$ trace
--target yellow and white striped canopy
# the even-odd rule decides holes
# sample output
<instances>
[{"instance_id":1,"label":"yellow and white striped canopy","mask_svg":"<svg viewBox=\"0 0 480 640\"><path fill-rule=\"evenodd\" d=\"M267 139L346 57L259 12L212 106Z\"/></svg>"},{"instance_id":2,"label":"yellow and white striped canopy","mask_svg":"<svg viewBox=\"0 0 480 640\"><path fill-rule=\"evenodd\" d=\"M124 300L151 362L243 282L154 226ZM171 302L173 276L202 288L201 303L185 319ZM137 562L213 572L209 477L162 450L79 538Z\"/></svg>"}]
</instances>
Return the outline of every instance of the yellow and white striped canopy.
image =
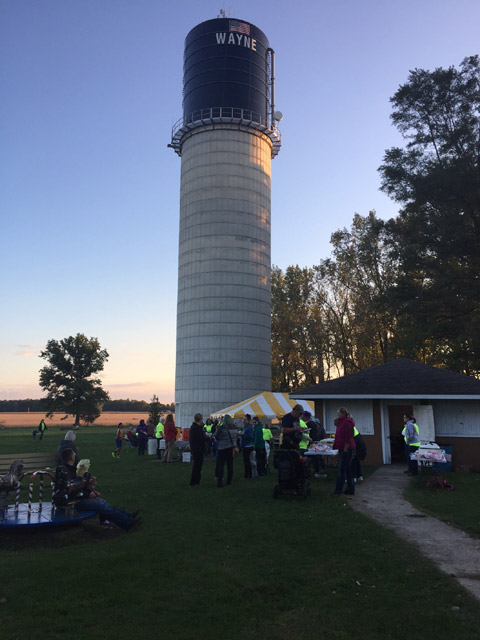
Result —
<instances>
[{"instance_id":1,"label":"yellow and white striped canopy","mask_svg":"<svg viewBox=\"0 0 480 640\"><path fill-rule=\"evenodd\" d=\"M303 400L294 400L289 398L288 393L272 392L263 392L244 401L230 406L210 414L211 418L222 416L228 414L235 418L242 418L246 413L261 418L273 419L276 417L281 417L290 411L296 404L300 404L307 410L314 414L314 403Z\"/></svg>"}]
</instances>

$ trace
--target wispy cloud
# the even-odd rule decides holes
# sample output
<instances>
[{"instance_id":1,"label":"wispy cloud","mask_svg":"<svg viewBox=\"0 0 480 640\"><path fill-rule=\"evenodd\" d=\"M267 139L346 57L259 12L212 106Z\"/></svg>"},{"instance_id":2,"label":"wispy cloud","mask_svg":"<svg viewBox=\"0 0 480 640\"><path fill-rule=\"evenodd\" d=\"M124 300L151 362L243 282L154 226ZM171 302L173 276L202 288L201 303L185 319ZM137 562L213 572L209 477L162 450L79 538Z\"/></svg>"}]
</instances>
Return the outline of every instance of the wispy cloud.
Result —
<instances>
[{"instance_id":1,"label":"wispy cloud","mask_svg":"<svg viewBox=\"0 0 480 640\"><path fill-rule=\"evenodd\" d=\"M31 357L35 355L39 352L42 347L40 345L24 344L17 344L16 347L20 350L14 351L14 355L18 357Z\"/></svg>"},{"instance_id":2,"label":"wispy cloud","mask_svg":"<svg viewBox=\"0 0 480 640\"><path fill-rule=\"evenodd\" d=\"M158 395L161 401L166 402L170 402L173 398L174 394L173 389L171 384L164 384L153 381L140 381L140 382L104 384L104 389L109 392L112 399L119 399L128 397L140 400L150 400L154 394Z\"/></svg>"},{"instance_id":3,"label":"wispy cloud","mask_svg":"<svg viewBox=\"0 0 480 640\"><path fill-rule=\"evenodd\" d=\"M150 380L145 382L133 382L127 383L113 384L109 384L105 385L109 388L114 389L119 389L127 387L145 388L150 386L153 384Z\"/></svg>"}]
</instances>

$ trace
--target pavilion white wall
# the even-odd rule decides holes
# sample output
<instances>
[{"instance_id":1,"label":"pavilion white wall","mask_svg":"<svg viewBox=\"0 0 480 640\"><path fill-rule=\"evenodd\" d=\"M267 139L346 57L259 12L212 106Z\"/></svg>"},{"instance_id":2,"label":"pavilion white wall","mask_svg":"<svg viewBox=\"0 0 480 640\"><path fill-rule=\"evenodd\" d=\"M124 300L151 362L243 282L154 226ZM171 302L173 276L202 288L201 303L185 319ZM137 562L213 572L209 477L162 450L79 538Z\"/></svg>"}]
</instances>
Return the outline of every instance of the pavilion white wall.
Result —
<instances>
[{"instance_id":1,"label":"pavilion white wall","mask_svg":"<svg viewBox=\"0 0 480 640\"><path fill-rule=\"evenodd\" d=\"M325 427L327 434L335 433L336 428L333 421L337 418L337 412L340 407L346 407L353 418L358 429L362 435L374 435L373 418L373 405L371 400L353 399L344 399L326 400L324 404Z\"/></svg>"}]
</instances>

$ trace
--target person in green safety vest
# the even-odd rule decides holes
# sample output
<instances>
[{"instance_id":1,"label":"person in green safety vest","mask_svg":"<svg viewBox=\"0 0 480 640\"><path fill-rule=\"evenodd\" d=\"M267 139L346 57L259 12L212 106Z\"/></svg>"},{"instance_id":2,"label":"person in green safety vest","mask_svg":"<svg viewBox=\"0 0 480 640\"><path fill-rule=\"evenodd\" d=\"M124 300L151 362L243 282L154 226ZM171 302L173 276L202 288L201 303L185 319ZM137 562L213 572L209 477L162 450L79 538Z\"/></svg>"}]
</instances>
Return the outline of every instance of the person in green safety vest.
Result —
<instances>
[{"instance_id":1,"label":"person in green safety vest","mask_svg":"<svg viewBox=\"0 0 480 640\"><path fill-rule=\"evenodd\" d=\"M160 444L162 439L164 439L164 427L165 419L164 417L160 417L159 423L157 424L155 432L155 436L157 440L157 459L161 459L162 455L162 449L160 449Z\"/></svg>"},{"instance_id":2,"label":"person in green safety vest","mask_svg":"<svg viewBox=\"0 0 480 640\"><path fill-rule=\"evenodd\" d=\"M38 427L39 437L40 440L44 439L43 438L44 433L47 429L44 419L41 419L41 420Z\"/></svg>"},{"instance_id":3,"label":"person in green safety vest","mask_svg":"<svg viewBox=\"0 0 480 640\"><path fill-rule=\"evenodd\" d=\"M256 457L257 466L257 470L258 476L262 476L266 475L266 444L263 437L263 426L261 422L257 416L254 416L252 420L254 431L254 446Z\"/></svg>"},{"instance_id":4,"label":"person in green safety vest","mask_svg":"<svg viewBox=\"0 0 480 640\"><path fill-rule=\"evenodd\" d=\"M212 449L212 444L213 442L212 435L213 422L211 418L207 418L204 427L207 437L205 444L206 451L205 452L205 456L207 456L211 453Z\"/></svg>"},{"instance_id":5,"label":"person in green safety vest","mask_svg":"<svg viewBox=\"0 0 480 640\"><path fill-rule=\"evenodd\" d=\"M308 448L309 445L312 441L310 437L309 436L309 430L306 423L305 422L301 417L299 420L300 427L305 430L304 431L302 437L302 438L299 443L299 446L300 454L304 453Z\"/></svg>"},{"instance_id":6,"label":"person in green safety vest","mask_svg":"<svg viewBox=\"0 0 480 640\"><path fill-rule=\"evenodd\" d=\"M410 455L415 453L420 445L419 427L416 423L414 416L411 414L405 414L403 418L405 427L402 431L405 442L405 447L408 463L408 469L404 472L410 475L418 475L418 463L416 459L412 460Z\"/></svg>"},{"instance_id":7,"label":"person in green safety vest","mask_svg":"<svg viewBox=\"0 0 480 640\"><path fill-rule=\"evenodd\" d=\"M273 434L268 424L262 428L263 437L265 444L266 454L266 458L265 462L266 464L266 468L268 468L268 463L270 451L271 447L273 443Z\"/></svg>"}]
</instances>

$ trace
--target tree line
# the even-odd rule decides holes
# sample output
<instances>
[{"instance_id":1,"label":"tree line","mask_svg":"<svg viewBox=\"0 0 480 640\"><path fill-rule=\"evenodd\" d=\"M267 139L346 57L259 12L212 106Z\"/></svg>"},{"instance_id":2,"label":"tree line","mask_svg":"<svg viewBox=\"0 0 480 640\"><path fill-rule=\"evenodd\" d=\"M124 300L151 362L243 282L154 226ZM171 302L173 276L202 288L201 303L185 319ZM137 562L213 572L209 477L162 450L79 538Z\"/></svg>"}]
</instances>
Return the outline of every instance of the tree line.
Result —
<instances>
[{"instance_id":1,"label":"tree line","mask_svg":"<svg viewBox=\"0 0 480 640\"><path fill-rule=\"evenodd\" d=\"M275 266L272 271L272 376L274 389L285 391L353 372L403 356L473 376L480 375L480 68L478 55L464 59L459 68L411 71L408 80L392 97L392 121L407 142L404 148L395 147L386 151L380 168L381 189L400 204L399 215L387 221L380 219L373 210L367 216L355 215L351 227L338 230L331 237L332 255L309 269L291 265L284 271Z\"/></svg>"},{"instance_id":2,"label":"tree line","mask_svg":"<svg viewBox=\"0 0 480 640\"><path fill-rule=\"evenodd\" d=\"M0 400L0 412L41 412L46 410L47 406L45 399L21 399L19 400ZM143 400L125 399L119 399L117 400L109 400L104 403L101 411L124 412L149 412L152 404ZM161 413L169 412L174 413L175 407L174 403L168 404L159 403L158 410Z\"/></svg>"}]
</instances>

